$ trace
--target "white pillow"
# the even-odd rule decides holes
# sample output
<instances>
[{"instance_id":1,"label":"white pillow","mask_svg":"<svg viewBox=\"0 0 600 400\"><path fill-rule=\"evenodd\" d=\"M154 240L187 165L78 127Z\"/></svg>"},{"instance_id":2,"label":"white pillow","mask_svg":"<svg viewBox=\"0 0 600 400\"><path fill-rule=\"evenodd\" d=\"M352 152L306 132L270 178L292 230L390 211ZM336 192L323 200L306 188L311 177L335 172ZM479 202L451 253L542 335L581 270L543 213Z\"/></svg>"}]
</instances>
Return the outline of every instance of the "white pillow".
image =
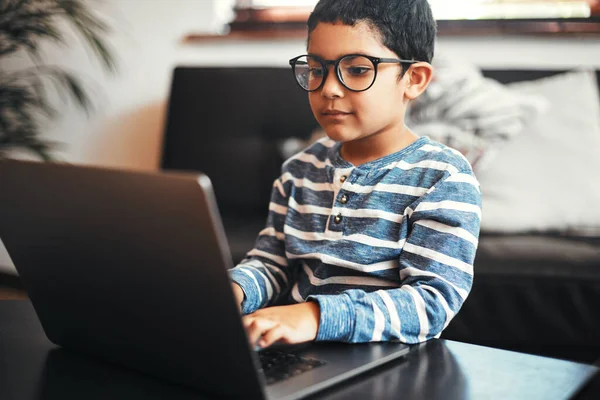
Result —
<instances>
[{"instance_id":1,"label":"white pillow","mask_svg":"<svg viewBox=\"0 0 600 400\"><path fill-rule=\"evenodd\" d=\"M595 74L590 71L575 71L538 80L511 84L509 88L516 93L527 95L535 94L542 95L549 101L549 108L546 113L539 116L526 128L524 133L513 138L501 148L487 167L477 175L481 185L483 197L482 231L509 233L554 231L567 234L600 236L600 101Z\"/></svg>"},{"instance_id":2,"label":"white pillow","mask_svg":"<svg viewBox=\"0 0 600 400\"><path fill-rule=\"evenodd\" d=\"M423 94L411 102L407 111L405 123L419 135L429 137L456 149L465 155L476 172L487 167L497 151L501 151L503 144L524 131L524 127L545 110L546 102L539 96L531 95L527 96L512 91L493 79L484 77L481 71L476 66L451 58L437 55L434 61L434 75L431 83Z\"/></svg>"},{"instance_id":3,"label":"white pillow","mask_svg":"<svg viewBox=\"0 0 600 400\"><path fill-rule=\"evenodd\" d=\"M0 274L18 275L18 274L1 240L0 241Z\"/></svg>"}]
</instances>

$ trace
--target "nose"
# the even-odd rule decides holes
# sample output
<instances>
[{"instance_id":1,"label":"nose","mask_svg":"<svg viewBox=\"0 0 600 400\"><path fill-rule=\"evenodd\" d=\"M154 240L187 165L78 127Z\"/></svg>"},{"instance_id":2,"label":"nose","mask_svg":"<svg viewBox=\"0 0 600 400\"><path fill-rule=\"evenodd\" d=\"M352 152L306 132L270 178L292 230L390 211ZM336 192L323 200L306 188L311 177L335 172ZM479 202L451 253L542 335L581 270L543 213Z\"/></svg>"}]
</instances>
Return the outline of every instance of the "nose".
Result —
<instances>
[{"instance_id":1,"label":"nose","mask_svg":"<svg viewBox=\"0 0 600 400\"><path fill-rule=\"evenodd\" d=\"M339 79L335 70L334 65L328 65L328 72L325 81L321 90L321 95L329 99L344 97L344 88Z\"/></svg>"}]
</instances>

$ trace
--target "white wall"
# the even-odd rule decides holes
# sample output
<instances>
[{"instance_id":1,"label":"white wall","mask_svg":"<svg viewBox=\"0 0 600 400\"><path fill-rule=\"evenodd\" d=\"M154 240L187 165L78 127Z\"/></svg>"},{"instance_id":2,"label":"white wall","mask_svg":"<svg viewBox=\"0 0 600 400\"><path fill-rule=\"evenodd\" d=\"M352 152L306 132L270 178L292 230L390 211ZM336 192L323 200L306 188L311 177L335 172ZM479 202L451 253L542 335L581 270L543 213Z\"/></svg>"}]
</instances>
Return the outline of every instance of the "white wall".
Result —
<instances>
[{"instance_id":1,"label":"white wall","mask_svg":"<svg viewBox=\"0 0 600 400\"><path fill-rule=\"evenodd\" d=\"M475 64L483 68L494 68L507 69L511 68L534 69L565 69L583 67L600 69L600 36L576 37L520 36L519 35L498 37L474 36L470 37L450 36L440 37L438 45L438 51L448 55L455 56Z\"/></svg>"},{"instance_id":2,"label":"white wall","mask_svg":"<svg viewBox=\"0 0 600 400\"><path fill-rule=\"evenodd\" d=\"M159 162L161 140L172 69L177 65L273 65L286 67L288 59L304 51L304 40L279 40L252 42L232 41L218 41L189 44L182 43L182 37L191 32L218 31L231 16L230 7L234 0L108 0L97 3L101 14L108 17L115 30L108 39L119 61L119 72L114 76L106 74L75 41L67 48L47 47L45 53L47 62L68 67L81 76L87 84L96 104L96 112L90 117L66 103L62 118L45 126L45 137L64 143L56 154L70 162L147 170L156 169ZM508 37L454 37L440 38L438 52L463 59L484 67L565 68L581 66L600 68L600 38ZM9 68L22 68L26 63L24 58L16 58L9 63ZM10 264L0 242L0 265Z\"/></svg>"}]
</instances>

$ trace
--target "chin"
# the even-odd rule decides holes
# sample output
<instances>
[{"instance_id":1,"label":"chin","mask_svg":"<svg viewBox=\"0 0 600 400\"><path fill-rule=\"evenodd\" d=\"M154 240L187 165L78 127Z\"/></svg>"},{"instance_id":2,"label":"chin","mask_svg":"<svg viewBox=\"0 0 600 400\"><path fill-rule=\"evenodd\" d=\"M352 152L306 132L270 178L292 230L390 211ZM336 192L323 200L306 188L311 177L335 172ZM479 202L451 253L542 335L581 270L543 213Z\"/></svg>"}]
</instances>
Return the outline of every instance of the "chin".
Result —
<instances>
[{"instance_id":1,"label":"chin","mask_svg":"<svg viewBox=\"0 0 600 400\"><path fill-rule=\"evenodd\" d=\"M324 129L327 136L332 140L339 142L347 142L355 139L359 136L354 132L352 132L348 129L344 127L338 125L336 126L326 126Z\"/></svg>"}]
</instances>

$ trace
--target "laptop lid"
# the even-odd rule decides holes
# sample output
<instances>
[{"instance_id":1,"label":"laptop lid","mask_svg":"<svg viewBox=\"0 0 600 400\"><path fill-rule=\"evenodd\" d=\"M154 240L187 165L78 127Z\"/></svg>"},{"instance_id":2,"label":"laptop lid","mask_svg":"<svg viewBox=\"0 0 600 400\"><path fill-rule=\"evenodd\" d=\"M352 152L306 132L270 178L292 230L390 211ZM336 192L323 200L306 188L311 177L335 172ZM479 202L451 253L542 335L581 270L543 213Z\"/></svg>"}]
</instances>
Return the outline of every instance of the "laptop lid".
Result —
<instances>
[{"instance_id":1,"label":"laptop lid","mask_svg":"<svg viewBox=\"0 0 600 400\"><path fill-rule=\"evenodd\" d=\"M229 279L225 271L232 263L209 179L203 174L163 174L122 171L60 164L1 161L0 166L0 235L21 277L48 338L56 344L198 389L205 393L221 397L263 398L264 393L233 296Z\"/></svg>"},{"instance_id":2,"label":"laptop lid","mask_svg":"<svg viewBox=\"0 0 600 400\"><path fill-rule=\"evenodd\" d=\"M0 161L0 238L5 244L21 277L48 338L56 344L198 389L203 393L220 398L247 398L294 399L306 396L407 354L411 347L400 343L375 343L356 345L337 343L320 343L285 349L303 357L324 361L325 365L266 386L256 354L249 346L226 271L232 264L209 178L202 174L146 173L67 165Z\"/></svg>"}]
</instances>

